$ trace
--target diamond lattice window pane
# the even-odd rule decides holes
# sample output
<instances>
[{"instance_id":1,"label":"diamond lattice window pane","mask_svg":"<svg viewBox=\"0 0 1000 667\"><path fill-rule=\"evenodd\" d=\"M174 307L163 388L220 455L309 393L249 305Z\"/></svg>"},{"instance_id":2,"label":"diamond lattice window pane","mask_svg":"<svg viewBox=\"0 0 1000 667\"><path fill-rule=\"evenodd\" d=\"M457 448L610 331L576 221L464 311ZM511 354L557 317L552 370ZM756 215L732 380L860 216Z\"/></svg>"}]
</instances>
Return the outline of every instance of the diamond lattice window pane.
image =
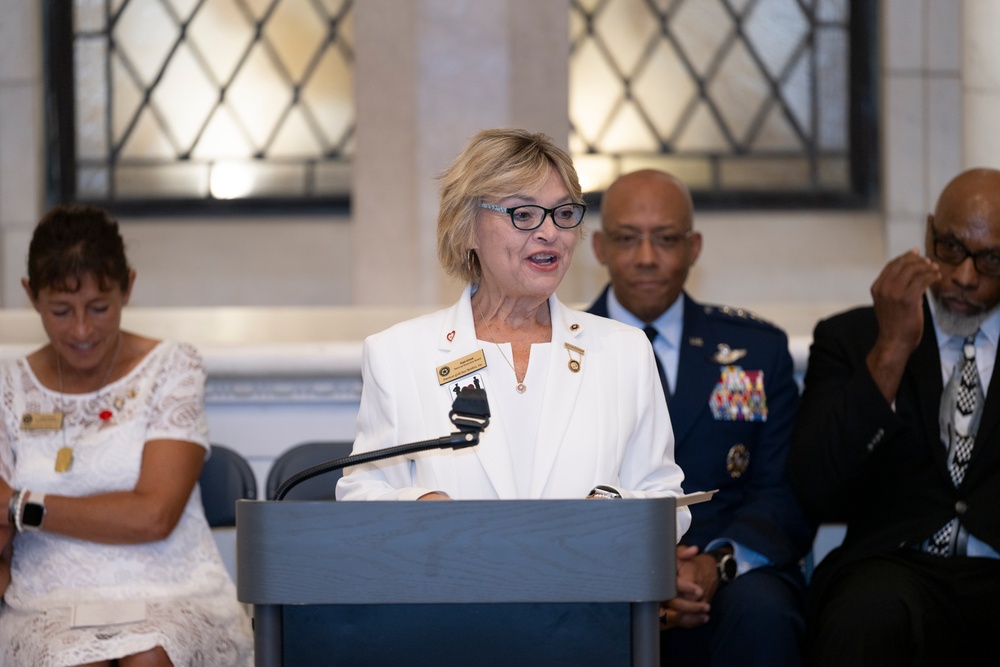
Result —
<instances>
[{"instance_id":1,"label":"diamond lattice window pane","mask_svg":"<svg viewBox=\"0 0 1000 667\"><path fill-rule=\"evenodd\" d=\"M318 141L318 136L315 130L313 119L306 116L303 109L297 108L292 110L285 118L272 143L268 155L273 158L278 157L286 158L293 157L303 157L323 152L323 147Z\"/></svg>"},{"instance_id":2,"label":"diamond lattice window pane","mask_svg":"<svg viewBox=\"0 0 1000 667\"><path fill-rule=\"evenodd\" d=\"M75 0L73 4L76 170L73 184L78 196L100 199L208 199L218 190L226 197L279 198L343 197L347 195L354 133L352 0Z\"/></svg>"},{"instance_id":3,"label":"diamond lattice window pane","mask_svg":"<svg viewBox=\"0 0 1000 667\"><path fill-rule=\"evenodd\" d=\"M219 84L229 82L254 39L254 26L252 18L246 15L236 0L208 0L192 21L188 29L187 34L191 42L204 59L205 63L213 78Z\"/></svg>"},{"instance_id":4,"label":"diamond lattice window pane","mask_svg":"<svg viewBox=\"0 0 1000 667\"><path fill-rule=\"evenodd\" d=\"M343 54L333 49L328 49L323 55L315 71L302 90L301 103L303 113L308 114L310 124L316 127L318 135L315 140L323 142L317 148L338 146L346 135L353 121L353 71Z\"/></svg>"},{"instance_id":5,"label":"diamond lattice window pane","mask_svg":"<svg viewBox=\"0 0 1000 667\"><path fill-rule=\"evenodd\" d=\"M697 0L682 3L670 23L670 32L674 39L680 46L685 57L693 66L698 75L705 76L713 63L725 49L731 39L734 28L731 17L720 0Z\"/></svg>"},{"instance_id":6,"label":"diamond lattice window pane","mask_svg":"<svg viewBox=\"0 0 1000 667\"><path fill-rule=\"evenodd\" d=\"M308 0L284 0L278 6L266 26L264 34L264 42L269 52L273 53L283 69L293 81L300 82L326 39L323 18L315 13L315 5Z\"/></svg>"},{"instance_id":7,"label":"diamond lattice window pane","mask_svg":"<svg viewBox=\"0 0 1000 667\"><path fill-rule=\"evenodd\" d=\"M649 42L658 33L658 27L654 16L650 14L645 0L620 0L599 15L597 21L597 30L604 38L604 44L618 70L628 77L632 75Z\"/></svg>"},{"instance_id":8,"label":"diamond lattice window pane","mask_svg":"<svg viewBox=\"0 0 1000 667\"><path fill-rule=\"evenodd\" d=\"M685 111L696 101L698 93L696 82L690 76L672 45L660 39L653 50L646 66L636 76L632 86L633 97L644 109L656 111L649 115L649 120L656 129L660 137L670 137L682 118Z\"/></svg>"},{"instance_id":9,"label":"diamond lattice window pane","mask_svg":"<svg viewBox=\"0 0 1000 667\"><path fill-rule=\"evenodd\" d=\"M174 14L183 20L189 18L193 10L197 7L199 0L168 0L168 3L173 10Z\"/></svg>"},{"instance_id":10,"label":"diamond lattice window pane","mask_svg":"<svg viewBox=\"0 0 1000 667\"><path fill-rule=\"evenodd\" d=\"M571 64L570 73L570 116L576 130L587 144L597 142L604 127L623 94L623 83L591 39L580 46Z\"/></svg>"},{"instance_id":11,"label":"diamond lattice window pane","mask_svg":"<svg viewBox=\"0 0 1000 667\"><path fill-rule=\"evenodd\" d=\"M709 97L724 123L721 127L740 147L745 144L750 126L760 112L771 93L769 82L758 66L751 52L742 42L737 42L725 55L717 71L708 88Z\"/></svg>"},{"instance_id":12,"label":"diamond lattice window pane","mask_svg":"<svg viewBox=\"0 0 1000 667\"><path fill-rule=\"evenodd\" d=\"M777 78L789 66L789 61L801 48L809 36L809 24L798 3L785 0L760 0L752 9L744 22L744 28L748 42L753 45L756 53L772 77Z\"/></svg>"},{"instance_id":13,"label":"diamond lattice window pane","mask_svg":"<svg viewBox=\"0 0 1000 667\"><path fill-rule=\"evenodd\" d=\"M635 104L625 103L617 111L613 117L603 138L602 145L612 153L629 152L656 152L660 146L655 134Z\"/></svg>"},{"instance_id":14,"label":"diamond lattice window pane","mask_svg":"<svg viewBox=\"0 0 1000 667\"><path fill-rule=\"evenodd\" d=\"M192 149L218 98L218 88L211 80L208 73L202 68L198 59L187 44L182 44L177 49L166 68L160 81L153 94L151 102L154 112L162 121L167 135L174 142L179 152L185 155Z\"/></svg>"},{"instance_id":15,"label":"diamond lattice window pane","mask_svg":"<svg viewBox=\"0 0 1000 667\"><path fill-rule=\"evenodd\" d=\"M256 152L247 135L236 116L228 105L223 105L215 109L192 154L194 158L206 161L221 159L241 158L250 159Z\"/></svg>"},{"instance_id":16,"label":"diamond lattice window pane","mask_svg":"<svg viewBox=\"0 0 1000 667\"><path fill-rule=\"evenodd\" d=\"M246 129L257 151L262 151L266 145L280 119L293 99L293 92L279 67L268 54L261 44L256 45L237 75L228 93L227 100L232 106L235 114Z\"/></svg>"},{"instance_id":17,"label":"diamond lattice window pane","mask_svg":"<svg viewBox=\"0 0 1000 667\"><path fill-rule=\"evenodd\" d=\"M128 138L122 145L120 154L123 161L135 160L140 161L171 161L176 154L176 147L169 140L160 123L150 108L141 111L136 119L134 124L130 124L130 132Z\"/></svg>"},{"instance_id":18,"label":"diamond lattice window pane","mask_svg":"<svg viewBox=\"0 0 1000 667\"><path fill-rule=\"evenodd\" d=\"M802 142L781 106L771 105L757 134L752 143L751 147L754 152L795 152L802 150Z\"/></svg>"},{"instance_id":19,"label":"diamond lattice window pane","mask_svg":"<svg viewBox=\"0 0 1000 667\"><path fill-rule=\"evenodd\" d=\"M570 145L583 182L607 185L617 174L643 166L667 166L694 188L716 193L842 193L850 197L859 179L853 178L849 128L861 105L852 106L849 63L853 46L849 31L852 0L572 0L570 22ZM865 168L871 172L870 146L861 146Z\"/></svg>"},{"instance_id":20,"label":"diamond lattice window pane","mask_svg":"<svg viewBox=\"0 0 1000 667\"><path fill-rule=\"evenodd\" d=\"M177 40L179 29L176 21L159 0L131 0L125 6L114 27L112 37L119 55L143 87L151 86L161 71L170 52Z\"/></svg>"}]
</instances>

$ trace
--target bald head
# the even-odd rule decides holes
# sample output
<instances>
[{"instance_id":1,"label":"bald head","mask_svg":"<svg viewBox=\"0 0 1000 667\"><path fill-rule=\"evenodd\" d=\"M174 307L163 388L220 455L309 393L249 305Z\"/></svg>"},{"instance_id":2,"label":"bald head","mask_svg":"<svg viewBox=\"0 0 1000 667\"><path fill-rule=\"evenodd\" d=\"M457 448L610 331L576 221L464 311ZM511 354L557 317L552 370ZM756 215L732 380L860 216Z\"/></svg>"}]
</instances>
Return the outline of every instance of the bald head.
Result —
<instances>
[{"instance_id":1,"label":"bald head","mask_svg":"<svg viewBox=\"0 0 1000 667\"><path fill-rule=\"evenodd\" d=\"M693 204L690 192L686 185L672 174L652 169L644 169L622 175L611 184L603 195L601 206L602 223L606 230L608 219L617 220L636 208L657 207L673 220L684 225L684 230L692 228L693 222Z\"/></svg>"},{"instance_id":2,"label":"bald head","mask_svg":"<svg viewBox=\"0 0 1000 667\"><path fill-rule=\"evenodd\" d=\"M593 247L598 260L608 268L614 294L621 305L645 322L653 322L673 304L681 293L690 269L698 258L701 248L701 235L693 231L693 207L689 190L679 179L665 172L648 169L626 174L618 178L605 192L601 205L602 230L593 235Z\"/></svg>"},{"instance_id":3,"label":"bald head","mask_svg":"<svg viewBox=\"0 0 1000 667\"><path fill-rule=\"evenodd\" d=\"M988 168L974 168L961 173L950 181L941 193L935 208L934 217L938 219L957 216L968 219L976 219L985 223L1000 224L1000 170Z\"/></svg>"}]
</instances>

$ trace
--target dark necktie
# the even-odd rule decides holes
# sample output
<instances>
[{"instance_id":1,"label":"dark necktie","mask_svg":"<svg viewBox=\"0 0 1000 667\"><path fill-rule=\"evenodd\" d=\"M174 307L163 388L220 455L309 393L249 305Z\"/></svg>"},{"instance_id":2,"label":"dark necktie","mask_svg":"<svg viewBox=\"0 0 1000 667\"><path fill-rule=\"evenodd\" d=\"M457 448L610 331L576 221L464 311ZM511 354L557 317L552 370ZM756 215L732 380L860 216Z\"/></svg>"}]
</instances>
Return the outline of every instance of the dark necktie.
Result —
<instances>
[{"instance_id":1,"label":"dark necktie","mask_svg":"<svg viewBox=\"0 0 1000 667\"><path fill-rule=\"evenodd\" d=\"M670 391L663 366L654 348L654 357L656 364L657 370L663 391L668 403L670 398ZM647 337L651 345L659 334L657 330L651 325L647 324L643 330Z\"/></svg>"},{"instance_id":2,"label":"dark necktie","mask_svg":"<svg viewBox=\"0 0 1000 667\"><path fill-rule=\"evenodd\" d=\"M975 358L975 334L963 340L963 355L942 395L942 404L940 416L942 440L948 448L948 467L951 479L956 488L962 484L974 445L984 399ZM944 556L963 554L965 541L962 528L956 516L934 534L926 548L932 553Z\"/></svg>"}]
</instances>

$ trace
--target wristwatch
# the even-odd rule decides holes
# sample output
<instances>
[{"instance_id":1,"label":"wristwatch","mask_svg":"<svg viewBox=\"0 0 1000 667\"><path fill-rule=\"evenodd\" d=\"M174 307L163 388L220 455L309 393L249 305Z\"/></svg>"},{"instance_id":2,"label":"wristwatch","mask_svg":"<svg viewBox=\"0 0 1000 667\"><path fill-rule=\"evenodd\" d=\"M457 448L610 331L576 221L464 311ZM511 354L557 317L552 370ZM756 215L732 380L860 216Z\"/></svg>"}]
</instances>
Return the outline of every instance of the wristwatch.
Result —
<instances>
[{"instance_id":1,"label":"wristwatch","mask_svg":"<svg viewBox=\"0 0 1000 667\"><path fill-rule=\"evenodd\" d=\"M30 492L28 499L23 502L23 506L21 518L21 527L25 530L37 531L41 529L45 514L45 510L44 499L46 494L38 492Z\"/></svg>"},{"instance_id":2,"label":"wristwatch","mask_svg":"<svg viewBox=\"0 0 1000 667\"><path fill-rule=\"evenodd\" d=\"M600 499L620 499L622 496L612 487L603 485L595 486L587 497L589 499L597 498Z\"/></svg>"},{"instance_id":3,"label":"wristwatch","mask_svg":"<svg viewBox=\"0 0 1000 667\"><path fill-rule=\"evenodd\" d=\"M721 550L713 550L708 553L714 557L716 561L718 576L721 583L729 583L735 579L738 575L738 563L732 554Z\"/></svg>"}]
</instances>

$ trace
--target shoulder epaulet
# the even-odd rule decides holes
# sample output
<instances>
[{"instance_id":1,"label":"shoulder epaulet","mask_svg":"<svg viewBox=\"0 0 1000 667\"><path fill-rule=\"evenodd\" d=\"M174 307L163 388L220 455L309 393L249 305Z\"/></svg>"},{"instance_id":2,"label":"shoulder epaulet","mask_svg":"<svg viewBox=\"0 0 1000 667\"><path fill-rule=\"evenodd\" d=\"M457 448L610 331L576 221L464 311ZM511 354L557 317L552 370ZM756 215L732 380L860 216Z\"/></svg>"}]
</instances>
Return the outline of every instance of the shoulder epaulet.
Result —
<instances>
[{"instance_id":1,"label":"shoulder epaulet","mask_svg":"<svg viewBox=\"0 0 1000 667\"><path fill-rule=\"evenodd\" d=\"M754 324L767 329L772 329L780 331L780 327L760 316L754 312L747 309L729 306L709 305L702 305L703 309L706 315L727 320L744 322L748 324Z\"/></svg>"}]
</instances>

